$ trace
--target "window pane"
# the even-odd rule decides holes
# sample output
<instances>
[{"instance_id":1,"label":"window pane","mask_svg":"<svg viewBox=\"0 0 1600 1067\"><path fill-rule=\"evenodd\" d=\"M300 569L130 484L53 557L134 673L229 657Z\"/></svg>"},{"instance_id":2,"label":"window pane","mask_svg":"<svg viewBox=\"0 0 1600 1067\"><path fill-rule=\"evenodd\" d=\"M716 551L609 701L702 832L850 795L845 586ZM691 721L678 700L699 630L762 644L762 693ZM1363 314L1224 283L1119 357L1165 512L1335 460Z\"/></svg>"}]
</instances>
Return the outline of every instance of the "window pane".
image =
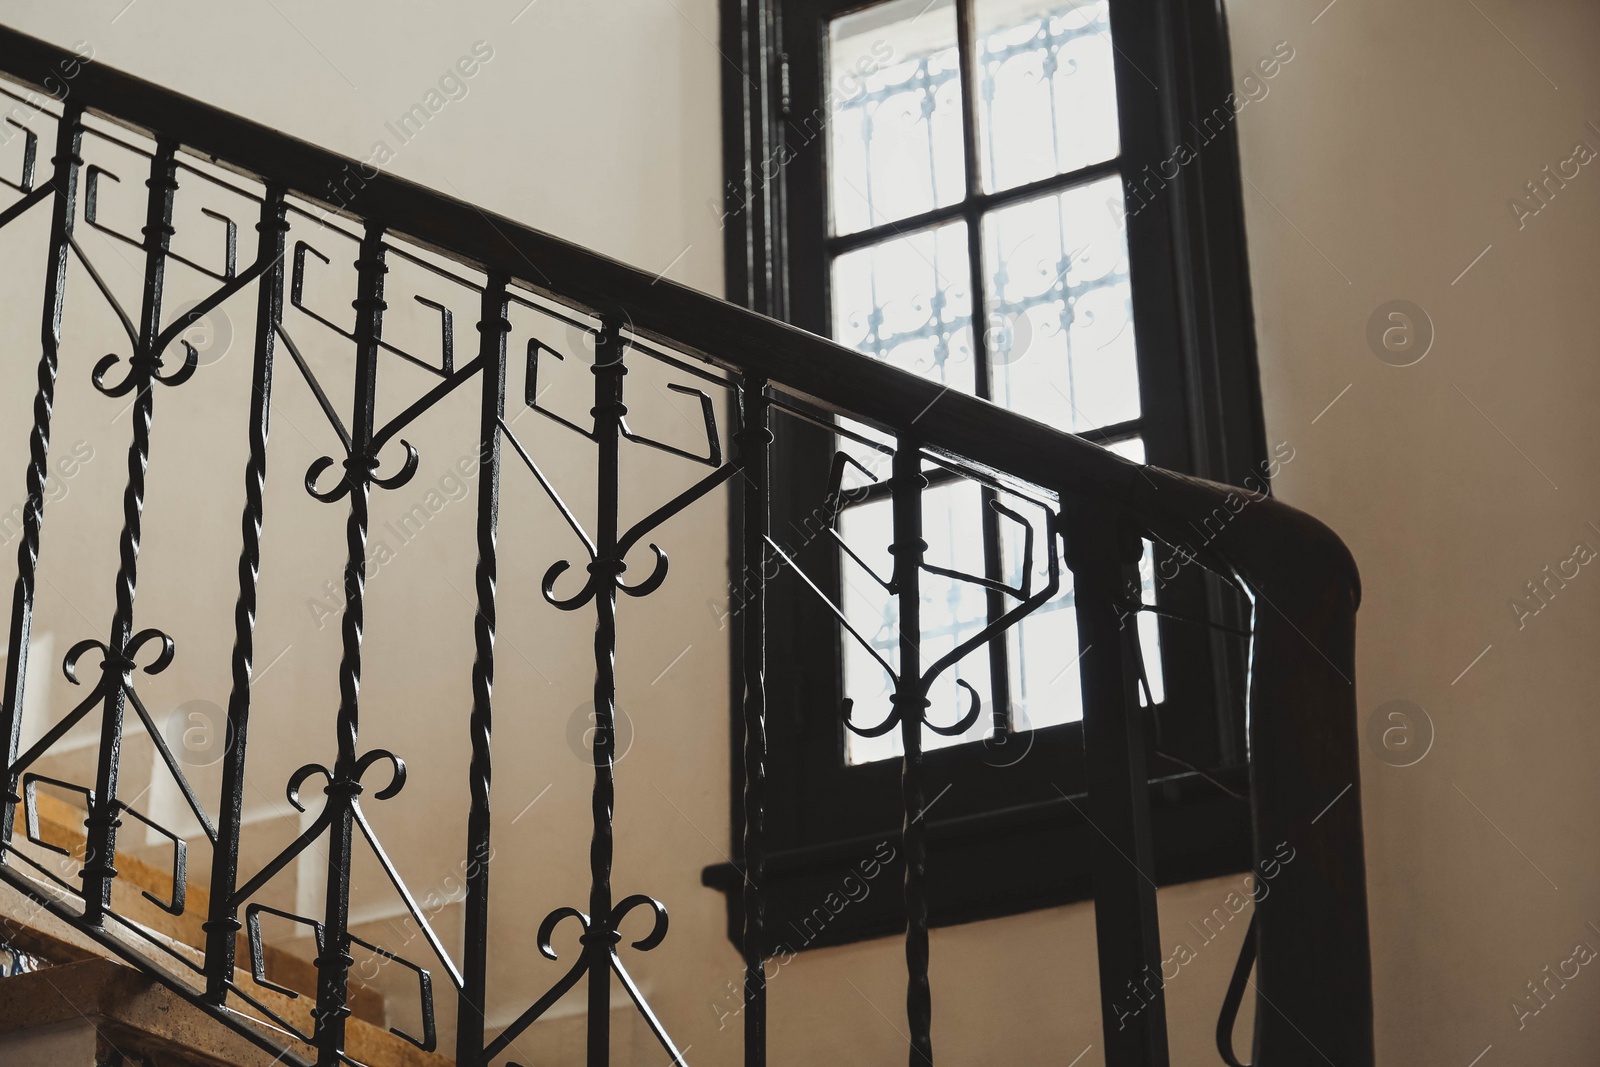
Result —
<instances>
[{"instance_id":1,"label":"window pane","mask_svg":"<svg viewBox=\"0 0 1600 1067\"><path fill-rule=\"evenodd\" d=\"M879 243L838 257L833 264L834 339L867 355L965 392L973 391L974 375L971 335L971 303L965 222L957 222Z\"/></svg>"},{"instance_id":2,"label":"window pane","mask_svg":"<svg viewBox=\"0 0 1600 1067\"><path fill-rule=\"evenodd\" d=\"M974 483L959 482L928 489L923 496L924 538L929 545L924 560L931 565L983 574L981 489ZM986 626L987 598L982 586L924 572L920 578L923 669ZM990 736L993 723L990 655L985 644L945 671L929 690L928 720L940 725L953 724L969 711L971 696L955 684L958 678L974 687L985 709L966 733L951 738L923 729L924 749L942 748ZM896 599L864 573L854 560L842 557L842 608L885 660L898 664L899 618ZM854 702L853 721L864 726L879 723L890 714L891 681L880 665L852 637L844 636L844 691ZM850 507L841 517L841 535L881 576L888 577L892 563L887 547L893 542L891 502L882 500ZM846 731L846 757L850 765L897 757L903 752L898 728L882 736L868 739Z\"/></svg>"},{"instance_id":3,"label":"window pane","mask_svg":"<svg viewBox=\"0 0 1600 1067\"><path fill-rule=\"evenodd\" d=\"M981 159L986 189L1001 190L1074 170L1115 157L1119 149L1118 117L1107 0L1079 4L1060 0L979 0L976 6L979 58L977 66Z\"/></svg>"},{"instance_id":4,"label":"window pane","mask_svg":"<svg viewBox=\"0 0 1600 1067\"><path fill-rule=\"evenodd\" d=\"M1076 432L1138 418L1140 409L1127 247L1121 219L1122 195L1118 179L1111 177L992 212L984 222L985 271L990 285L986 334L995 402L1051 425Z\"/></svg>"},{"instance_id":5,"label":"window pane","mask_svg":"<svg viewBox=\"0 0 1600 1067\"><path fill-rule=\"evenodd\" d=\"M829 182L834 232L848 234L961 201L966 191L955 3L950 0L892 0L834 20L830 25L828 126Z\"/></svg>"}]
</instances>

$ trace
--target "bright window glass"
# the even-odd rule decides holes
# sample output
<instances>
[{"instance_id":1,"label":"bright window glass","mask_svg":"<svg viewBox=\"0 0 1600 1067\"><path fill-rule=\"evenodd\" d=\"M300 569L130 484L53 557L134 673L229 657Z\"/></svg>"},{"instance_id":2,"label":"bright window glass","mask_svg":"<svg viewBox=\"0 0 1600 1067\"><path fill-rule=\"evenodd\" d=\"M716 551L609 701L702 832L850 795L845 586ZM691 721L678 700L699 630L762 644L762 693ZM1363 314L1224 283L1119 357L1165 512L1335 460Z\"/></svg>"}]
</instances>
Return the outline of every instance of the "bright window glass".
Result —
<instances>
[{"instance_id":1,"label":"bright window glass","mask_svg":"<svg viewBox=\"0 0 1600 1067\"><path fill-rule=\"evenodd\" d=\"M1118 178L1111 177L996 210L985 219L984 270L988 285L988 343L993 399L1007 408L1060 428L1080 432L1136 419L1141 413L1126 235L1116 221L1123 198Z\"/></svg>"},{"instance_id":2,"label":"bright window glass","mask_svg":"<svg viewBox=\"0 0 1600 1067\"><path fill-rule=\"evenodd\" d=\"M1118 426L1124 452L1142 459L1139 381L1120 181L1114 47L1106 0L975 0L973 54L963 64L955 0L887 0L833 20L827 33L827 177L833 248L830 276L833 337L867 355L1066 430L1084 432ZM930 749L992 737L996 678L1009 690L998 721L1014 732L1082 719L1071 576L1063 573L1061 593L1001 639L976 649L940 677L929 697L931 722L959 722L972 700L956 679L971 685L986 706L970 730L954 739L925 730L923 744ZM873 576L890 574L891 504L881 496L845 508L839 530L860 560L841 555L840 604L871 645L870 653L847 634L842 651L844 686L858 724L878 724L890 713L891 678L879 661L898 663L900 625L894 599ZM997 499L1044 529L1040 507L961 480L935 485L923 495L927 563L1020 587L1023 534L1009 519L985 522L986 508ZM990 623L994 606L982 585L925 572L921 584L923 668ZM845 757L853 764L891 758L902 752L898 729L875 739L847 734ZM1136 621L1156 701L1164 696L1154 618L1142 613ZM888 473L882 456L859 444L840 445L882 479ZM1032 589L1046 582L1044 551L1036 545ZM963 118L970 107L978 136L969 147ZM968 172L982 175L986 197L967 187Z\"/></svg>"},{"instance_id":3,"label":"bright window glass","mask_svg":"<svg viewBox=\"0 0 1600 1067\"><path fill-rule=\"evenodd\" d=\"M853 233L960 202L966 194L961 90L954 0L892 0L832 21L829 38L829 187L834 233Z\"/></svg>"},{"instance_id":4,"label":"bright window glass","mask_svg":"<svg viewBox=\"0 0 1600 1067\"><path fill-rule=\"evenodd\" d=\"M1119 153L1119 136L1109 2L1041 3L1036 0L979 0L976 4L979 150L986 191L1007 189L1107 161Z\"/></svg>"}]
</instances>

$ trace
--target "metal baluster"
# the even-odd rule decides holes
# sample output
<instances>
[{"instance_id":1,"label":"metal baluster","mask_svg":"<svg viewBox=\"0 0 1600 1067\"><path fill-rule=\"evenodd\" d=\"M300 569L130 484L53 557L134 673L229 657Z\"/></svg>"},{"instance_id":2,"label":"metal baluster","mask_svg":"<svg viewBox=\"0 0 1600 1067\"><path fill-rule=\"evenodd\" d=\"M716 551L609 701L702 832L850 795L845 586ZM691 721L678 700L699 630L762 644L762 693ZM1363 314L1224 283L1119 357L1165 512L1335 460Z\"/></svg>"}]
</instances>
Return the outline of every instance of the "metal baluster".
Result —
<instances>
[{"instance_id":1,"label":"metal baluster","mask_svg":"<svg viewBox=\"0 0 1600 1067\"><path fill-rule=\"evenodd\" d=\"M1117 517L1101 501L1063 500L1067 533L1067 558L1074 580L1082 681L1085 758L1088 783L1087 817L1096 829L1093 878L1106 1067L1167 1067L1168 1057L1143 721L1148 712L1139 706L1136 669L1121 631L1124 620L1116 605L1130 577L1136 578L1142 544L1136 535L1119 527Z\"/></svg>"},{"instance_id":2,"label":"metal baluster","mask_svg":"<svg viewBox=\"0 0 1600 1067\"><path fill-rule=\"evenodd\" d=\"M0 697L0 717L7 740L5 788L0 803L0 859L11 840L19 787L9 771L18 754L23 715L27 662L45 500L44 496L64 304L69 244L75 222L82 133L80 105L67 106L58 126L52 183L55 189L52 205L51 231L41 327L41 348L27 473L22 535L17 555L18 571L13 599L5 673L5 688Z\"/></svg>"},{"instance_id":3,"label":"metal baluster","mask_svg":"<svg viewBox=\"0 0 1600 1067\"><path fill-rule=\"evenodd\" d=\"M106 689L94 797L86 821L86 855L80 876L84 882L85 923L100 925L111 902L117 828L120 824L117 792L124 713L133 667L128 647L133 633L134 605L153 412L154 382L162 363L158 352L165 267L173 229L171 222L177 182L176 141L161 138L151 162L146 222L143 231L146 260L138 344L130 364L130 379L135 395L131 410L133 430L128 453L128 480L124 494L115 608L103 670L118 677Z\"/></svg>"},{"instance_id":4,"label":"metal baluster","mask_svg":"<svg viewBox=\"0 0 1600 1067\"><path fill-rule=\"evenodd\" d=\"M615 670L617 582L626 564L618 556L619 454L621 424L627 410L623 401L624 353L621 317L603 316L592 372L595 378L594 437L598 445L598 479L595 559L590 565L595 587L596 612L593 752L595 767L592 809L590 928L584 939L589 961L588 1012L588 1067L609 1067L610 951L619 936L611 929L615 742L616 682Z\"/></svg>"},{"instance_id":5,"label":"metal baluster","mask_svg":"<svg viewBox=\"0 0 1600 1067\"><path fill-rule=\"evenodd\" d=\"M238 568L239 590L235 611L235 638L223 764L217 844L214 851L210 893L210 913L206 924L206 998L215 1005L224 1005L234 968L237 935L241 925L231 901L237 882L248 723L251 709L255 627L260 566L273 368L277 328L282 319L285 245L289 228L285 192L282 186L268 185L258 224L258 262L269 264L258 284L255 347L249 421L249 453L245 474L246 501L241 522L242 545Z\"/></svg>"},{"instance_id":6,"label":"metal baluster","mask_svg":"<svg viewBox=\"0 0 1600 1067\"><path fill-rule=\"evenodd\" d=\"M500 422L505 400L507 338L510 328L506 275L491 272L483 292L479 324L482 385L480 416L475 637L476 657L473 673L473 702L469 727L472 751L470 770L471 806L468 819L463 983L457 1022L457 1067L480 1067L483 1060L486 1003L489 902L489 863L491 852L491 811L490 807L492 703L495 663L497 554L501 444Z\"/></svg>"},{"instance_id":7,"label":"metal baluster","mask_svg":"<svg viewBox=\"0 0 1600 1067\"><path fill-rule=\"evenodd\" d=\"M744 1010L746 1067L766 1067L765 891L766 725L766 629L764 581L759 579L743 584L749 591L742 604L741 644L743 673L744 782L742 851L745 867L742 895L744 928L742 946L745 967ZM743 494L742 551L745 573L760 575L770 523L769 474L771 432L765 379L747 378L740 387L741 421L737 439L745 482Z\"/></svg>"},{"instance_id":8,"label":"metal baluster","mask_svg":"<svg viewBox=\"0 0 1600 1067\"><path fill-rule=\"evenodd\" d=\"M922 536L922 494L928 483L921 470L921 454L914 440L899 438L892 466L893 567L900 636L899 662L893 702L897 712L904 752L902 761L903 845L905 856L904 897L907 922L905 949L908 974L907 1015L910 1032L909 1067L929 1067L932 1063L928 920L926 873L925 779L921 733L928 701L922 677L921 656L920 571L927 546Z\"/></svg>"},{"instance_id":9,"label":"metal baluster","mask_svg":"<svg viewBox=\"0 0 1600 1067\"><path fill-rule=\"evenodd\" d=\"M331 811L324 944L318 959L318 1001L316 1011L317 1067L338 1067L344 1044L351 956L348 931L354 799L361 790L357 753L368 530L371 493L377 458L371 454L374 431L376 375L384 308L385 251L382 225L368 223L355 264L358 274L358 295L355 300L357 357L351 432L352 446L346 462L346 477L351 504L346 529L347 555L340 677L340 704L336 722L337 756L327 791Z\"/></svg>"}]
</instances>

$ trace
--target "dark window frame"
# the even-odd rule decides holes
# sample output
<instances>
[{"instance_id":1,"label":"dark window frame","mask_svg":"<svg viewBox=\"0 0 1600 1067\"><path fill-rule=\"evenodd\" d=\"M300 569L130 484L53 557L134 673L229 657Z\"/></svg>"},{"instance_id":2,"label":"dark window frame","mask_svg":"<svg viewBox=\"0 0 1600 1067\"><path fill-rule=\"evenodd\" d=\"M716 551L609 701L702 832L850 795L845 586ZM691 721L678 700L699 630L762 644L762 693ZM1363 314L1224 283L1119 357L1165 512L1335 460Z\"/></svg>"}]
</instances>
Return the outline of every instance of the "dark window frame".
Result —
<instances>
[{"instance_id":1,"label":"dark window frame","mask_svg":"<svg viewBox=\"0 0 1600 1067\"><path fill-rule=\"evenodd\" d=\"M1244 241L1237 142L1232 121L1171 179L1157 168L1233 89L1226 26L1221 7L1182 0L1111 0L1122 145L1120 172L1130 203L1138 180L1147 203L1127 219L1143 410L1138 427L1149 463L1235 484L1267 471ZM804 119L825 100L826 20L866 6L858 0L723 0L725 231L729 299L824 335L830 330L824 135ZM873 893L870 904L845 908L823 931L803 923L838 879L898 832L898 762L843 767L837 632L821 607L781 579L769 585L769 921L775 950L838 943L892 932L903 923L897 893ZM1070 723L1026 734L1027 759L976 743L928 753L929 796L959 782L929 815L934 925L1002 915L1089 898L1088 833L1076 798L1083 792L1081 725ZM1210 772L1201 775L1151 754L1157 875L1162 885L1239 871L1249 867L1248 773L1243 761L1244 650L1236 637L1161 618L1168 697L1159 710L1170 750ZM822 500L831 441L827 434L784 425L774 448L774 530L799 520ZM1163 610L1242 628L1249 621L1243 604L1197 567L1186 567L1157 593ZM1024 193L977 194L970 165L967 201L953 213L973 227L997 200L1019 202L1061 182L1032 183ZM737 935L739 874L735 863L707 869L706 882L730 891L730 935ZM820 544L805 562L826 589L837 587L837 555ZM742 727L735 709L732 825L741 826ZM957 0L963 48L970 55L973 0Z\"/></svg>"}]
</instances>

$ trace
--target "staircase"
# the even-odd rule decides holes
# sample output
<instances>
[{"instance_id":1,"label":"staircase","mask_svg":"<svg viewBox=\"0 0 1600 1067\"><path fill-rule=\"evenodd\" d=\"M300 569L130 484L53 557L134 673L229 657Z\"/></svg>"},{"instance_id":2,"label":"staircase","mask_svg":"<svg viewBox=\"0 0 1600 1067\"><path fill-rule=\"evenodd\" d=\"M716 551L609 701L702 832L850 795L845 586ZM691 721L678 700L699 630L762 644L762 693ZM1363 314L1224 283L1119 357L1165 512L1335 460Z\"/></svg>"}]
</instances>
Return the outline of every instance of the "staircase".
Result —
<instances>
[{"instance_id":1,"label":"staircase","mask_svg":"<svg viewBox=\"0 0 1600 1067\"><path fill-rule=\"evenodd\" d=\"M0 886L0 938L30 970L7 979L0 1001L0 1057L25 1056L35 1030L48 1027L69 1030L73 1049L84 1035L71 1024L88 1020L109 1046L125 1052L160 1049L159 1063L272 1063L273 1057L213 1026L200 1011L150 977L122 964L101 945L85 938L12 889ZM205 937L202 927L209 903L204 882L187 884L188 910L176 917L150 898L173 900L169 845L165 864L148 862L132 852L119 853L112 906L130 925L197 964L203 960ZM275 1013L308 1028L316 981L313 945L280 944L261 946L262 973L271 986L257 982L247 969L236 972L235 981ZM87 847L82 827L87 811L41 792L36 799L37 820L31 828L23 811L18 812L15 834L27 840L17 848L65 880L78 875ZM367 1062L423 1067L449 1062L440 1056L425 1053L388 1031L385 997L377 988L353 982L349 996L352 1011L351 1054ZM238 956L248 962L251 950L241 934Z\"/></svg>"},{"instance_id":2,"label":"staircase","mask_svg":"<svg viewBox=\"0 0 1600 1067\"><path fill-rule=\"evenodd\" d=\"M0 327L40 341L38 362L7 354L4 435L25 443L25 490L0 715L8 745L0 801L0 885L10 947L40 963L0 980L0 1044L9 1062L370 1064L689 1063L691 1050L655 1005L674 979L650 962L669 934L667 906L634 883L640 869L698 890L697 870L618 846L618 821L644 817L627 744L690 746L671 702L620 710L619 661L714 597L737 592L735 894L744 1064L765 1067L769 1053L766 904L769 754L786 736L768 720L766 581L789 571L839 622L827 639L862 639L832 590L784 552L772 522L774 438L798 425L831 435L832 477L816 508L833 534L846 469L860 470L889 503L894 648L877 655L892 693L882 723L861 722L845 700L839 730L901 738L897 889L905 917L904 1036L912 1067L934 1063L926 729L960 732L984 712L976 690L955 728L929 714L929 693L953 663L1068 591L1082 697L1083 816L1099 834L1091 843L1103 1053L1108 1067L1167 1067L1166 1015L1159 988L1133 1016L1118 1007L1126 982L1162 967L1141 664L1124 623L1146 541L1180 554L1250 597L1250 814L1257 865L1285 841L1297 852L1259 903L1218 1031L1223 1063L1246 986L1255 992L1254 1064L1371 1067L1373 1051L1353 664L1357 569L1332 531L1281 503L1145 465L835 345L230 115L2 27L0 90L19 103L1 163L0 239L29 234L40 263L11 273L37 285L24 329L8 302ZM925 493L966 484L1026 530L1020 585L931 564L922 523ZM952 652L922 632L925 575L976 584L1005 609ZM47 490L75 411L111 425L115 445L63 502ZM239 356L211 365L187 331L222 310L237 324ZM166 716L210 699L216 750L194 759ZM727 570L720 511L678 522L708 499L727 500L738 569ZM542 807L529 782L562 777L583 803ZM640 621L634 602L651 596L679 612ZM293 684L270 670L299 641ZM162 528L159 504L178 501L185 522ZM453 653L470 667L429 671ZM417 892L443 869L442 894Z\"/></svg>"},{"instance_id":3,"label":"staircase","mask_svg":"<svg viewBox=\"0 0 1600 1067\"><path fill-rule=\"evenodd\" d=\"M0 886L0 950L11 973L0 990L0 1061L11 1067L98 1067L121 1055L131 1067L145 1059L160 1067L269 1067L279 1059L229 1032L151 976L140 972L8 887ZM203 919L209 904L204 878L190 882L187 893L191 911L175 917L143 895L172 899L169 844L166 853L142 860L133 853L119 853L114 907L121 916L197 962L203 958ZM423 1052L388 1029L389 998L413 998L415 990L352 983L348 1054L361 1062L402 1067L437 1067L451 1062L447 1057ZM277 1014L308 1028L316 981L313 943L302 937L262 946L263 971L272 987L256 982L247 969L236 972L235 981ZM31 841L18 847L63 878L75 877L84 856L83 809L40 792L33 836L70 854L65 857ZM519 1042L546 1063L581 1061L585 1032L581 1016L547 1020ZM628 1016L617 1011L618 1055L626 1059L632 1043ZM30 834L21 811L14 830L19 838ZM248 961L250 948L241 934L238 957ZM264 1036L273 1033L264 1018L258 1018ZM300 994L297 1000L283 994L284 987Z\"/></svg>"}]
</instances>

